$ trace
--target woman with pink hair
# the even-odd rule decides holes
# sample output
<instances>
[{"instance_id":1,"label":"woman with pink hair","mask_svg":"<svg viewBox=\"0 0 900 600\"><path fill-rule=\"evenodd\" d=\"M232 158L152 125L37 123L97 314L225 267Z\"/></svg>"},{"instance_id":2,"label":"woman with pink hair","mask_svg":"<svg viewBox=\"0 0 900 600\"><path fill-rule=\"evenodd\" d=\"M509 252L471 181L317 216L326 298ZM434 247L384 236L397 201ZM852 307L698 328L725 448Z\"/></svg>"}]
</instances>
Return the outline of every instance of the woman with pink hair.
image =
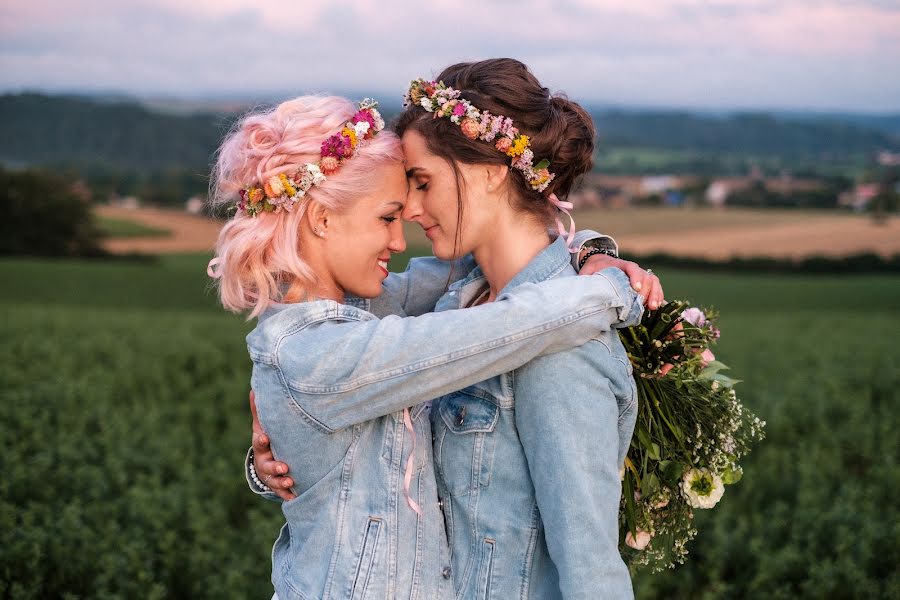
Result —
<instances>
[{"instance_id":1,"label":"woman with pink hair","mask_svg":"<svg viewBox=\"0 0 900 600\"><path fill-rule=\"evenodd\" d=\"M280 600L322 598L453 598L449 552L436 487L427 401L516 369L534 358L577 347L615 327L633 324L641 312L641 300L622 271L609 268L592 277L575 277L520 285L481 306L429 314L447 284L472 270L472 260L414 259L403 275L390 275L386 269L391 255L405 249L400 217L406 207L408 187L399 138L387 131L373 101L358 104L336 97L301 97L243 118L222 144L214 174L213 203L231 206L236 213L222 229L208 273L218 281L221 301L227 309L257 317L257 325L247 337L258 416L276 456L292 466L291 499L281 505L286 522L273 549L273 584Z\"/></svg>"}]
</instances>

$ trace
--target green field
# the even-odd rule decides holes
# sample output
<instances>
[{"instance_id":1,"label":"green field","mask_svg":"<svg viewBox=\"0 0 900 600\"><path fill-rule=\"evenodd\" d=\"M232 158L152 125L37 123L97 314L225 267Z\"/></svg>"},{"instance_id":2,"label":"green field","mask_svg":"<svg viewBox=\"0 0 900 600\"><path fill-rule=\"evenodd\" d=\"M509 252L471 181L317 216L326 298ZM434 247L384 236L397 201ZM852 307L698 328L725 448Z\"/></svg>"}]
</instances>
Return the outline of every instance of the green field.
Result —
<instances>
[{"instance_id":1,"label":"green field","mask_svg":"<svg viewBox=\"0 0 900 600\"><path fill-rule=\"evenodd\" d=\"M105 237L118 238L168 237L172 233L165 229L151 227L138 223L134 221L109 217L95 216L97 226Z\"/></svg>"},{"instance_id":2,"label":"green field","mask_svg":"<svg viewBox=\"0 0 900 600\"><path fill-rule=\"evenodd\" d=\"M2 260L0 393L0 598L270 598L269 553L282 519L277 506L257 500L246 488L240 467L250 436L246 396L250 369L243 338L253 325L217 309L206 280L204 256L174 256L147 263ZM744 403L768 423L766 440L746 459L744 480L730 488L716 510L698 516L699 530L686 566L659 575L635 574L635 585L641 598L900 598L900 512L894 491L900 489L900 424L899 277L804 277L732 275L660 270L669 298L688 297L721 310L723 335L716 354L733 367Z\"/></svg>"}]
</instances>

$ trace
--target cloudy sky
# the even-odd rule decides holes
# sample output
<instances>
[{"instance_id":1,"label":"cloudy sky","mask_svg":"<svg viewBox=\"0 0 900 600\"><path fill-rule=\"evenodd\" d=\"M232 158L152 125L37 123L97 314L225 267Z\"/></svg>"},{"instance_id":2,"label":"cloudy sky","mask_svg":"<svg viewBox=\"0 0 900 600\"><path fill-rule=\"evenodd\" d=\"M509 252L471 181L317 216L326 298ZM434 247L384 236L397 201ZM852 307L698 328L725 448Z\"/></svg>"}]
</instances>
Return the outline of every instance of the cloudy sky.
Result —
<instances>
[{"instance_id":1,"label":"cloudy sky","mask_svg":"<svg viewBox=\"0 0 900 600\"><path fill-rule=\"evenodd\" d=\"M17 0L0 6L0 91L36 90L119 92L145 96L262 98L317 91L356 91L399 96L411 77L433 75L450 62L509 55L528 63L544 83L579 100L611 103L627 107L666 106L719 109L772 108L900 112L900 0L417 0Z\"/></svg>"}]
</instances>

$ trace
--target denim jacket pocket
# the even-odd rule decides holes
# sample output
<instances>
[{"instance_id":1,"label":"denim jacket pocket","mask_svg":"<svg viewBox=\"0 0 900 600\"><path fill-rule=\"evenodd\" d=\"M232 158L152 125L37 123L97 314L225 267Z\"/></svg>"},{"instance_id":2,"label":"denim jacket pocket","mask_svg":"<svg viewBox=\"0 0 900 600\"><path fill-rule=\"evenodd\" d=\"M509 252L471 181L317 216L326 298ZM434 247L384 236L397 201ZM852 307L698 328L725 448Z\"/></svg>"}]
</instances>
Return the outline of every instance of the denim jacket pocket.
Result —
<instances>
[{"instance_id":1,"label":"denim jacket pocket","mask_svg":"<svg viewBox=\"0 0 900 600\"><path fill-rule=\"evenodd\" d=\"M360 550L353 587L351 591L351 600L362 600L367 598L369 578L372 570L379 539L379 533L382 526L382 520L371 516L368 521Z\"/></svg>"},{"instance_id":2,"label":"denim jacket pocket","mask_svg":"<svg viewBox=\"0 0 900 600\"><path fill-rule=\"evenodd\" d=\"M445 396L440 400L435 421L435 460L439 478L451 495L463 495L489 484L496 440L493 434L500 417L500 409L497 403L483 393L462 391Z\"/></svg>"}]
</instances>

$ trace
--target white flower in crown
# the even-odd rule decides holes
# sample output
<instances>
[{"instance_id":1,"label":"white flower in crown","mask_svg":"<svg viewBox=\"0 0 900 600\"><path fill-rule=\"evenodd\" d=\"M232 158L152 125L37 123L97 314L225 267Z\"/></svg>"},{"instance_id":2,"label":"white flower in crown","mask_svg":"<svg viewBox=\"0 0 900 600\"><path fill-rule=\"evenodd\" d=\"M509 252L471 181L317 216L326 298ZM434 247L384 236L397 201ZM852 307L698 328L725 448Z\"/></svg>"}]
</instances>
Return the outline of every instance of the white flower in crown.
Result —
<instances>
[{"instance_id":1,"label":"white flower in crown","mask_svg":"<svg viewBox=\"0 0 900 600\"><path fill-rule=\"evenodd\" d=\"M431 101L429 98L425 97L420 100L420 104L426 111L431 112L432 112L432 106Z\"/></svg>"},{"instance_id":2,"label":"white flower in crown","mask_svg":"<svg viewBox=\"0 0 900 600\"><path fill-rule=\"evenodd\" d=\"M362 121L355 124L354 129L356 135L361 138L367 133L370 127L369 123L366 121Z\"/></svg>"},{"instance_id":3,"label":"white flower in crown","mask_svg":"<svg viewBox=\"0 0 900 600\"><path fill-rule=\"evenodd\" d=\"M326 179L325 175L321 171L318 165L307 163L307 171L311 177L313 185L317 185L325 181Z\"/></svg>"},{"instance_id":4,"label":"white flower in crown","mask_svg":"<svg viewBox=\"0 0 900 600\"><path fill-rule=\"evenodd\" d=\"M681 488L690 505L695 508L708 509L714 507L724 494L724 484L720 476L705 469L690 469L683 477Z\"/></svg>"}]
</instances>

